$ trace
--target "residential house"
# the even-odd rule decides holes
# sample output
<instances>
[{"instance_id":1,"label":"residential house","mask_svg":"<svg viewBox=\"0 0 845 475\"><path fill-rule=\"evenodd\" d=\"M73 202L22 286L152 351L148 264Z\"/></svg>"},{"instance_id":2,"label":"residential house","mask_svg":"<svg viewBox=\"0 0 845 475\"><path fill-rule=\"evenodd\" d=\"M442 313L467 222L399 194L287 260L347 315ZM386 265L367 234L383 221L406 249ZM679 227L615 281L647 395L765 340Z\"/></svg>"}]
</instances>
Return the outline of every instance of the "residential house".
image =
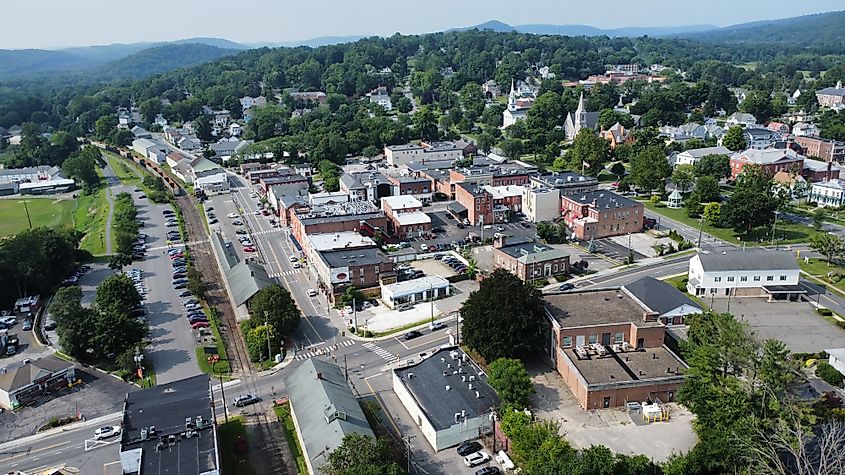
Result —
<instances>
[{"instance_id":1,"label":"residential house","mask_svg":"<svg viewBox=\"0 0 845 475\"><path fill-rule=\"evenodd\" d=\"M743 152L733 154L730 159L731 175L731 179L736 179L747 165L758 165L763 171L773 175L779 171L802 173L804 157L790 149L768 149L764 150L750 149Z\"/></svg>"},{"instance_id":2,"label":"residential house","mask_svg":"<svg viewBox=\"0 0 845 475\"><path fill-rule=\"evenodd\" d=\"M202 148L201 142L198 138L191 136L183 136L178 140L177 145L180 149L188 151L192 151L197 150Z\"/></svg>"},{"instance_id":3,"label":"residential house","mask_svg":"<svg viewBox=\"0 0 845 475\"><path fill-rule=\"evenodd\" d=\"M794 299L807 292L799 284L800 268L793 252L763 249L750 249L708 253L698 253L690 259L687 290L690 294L703 298L719 298L731 296L754 297L767 297L771 300L778 299Z\"/></svg>"},{"instance_id":4,"label":"residential house","mask_svg":"<svg viewBox=\"0 0 845 475\"><path fill-rule=\"evenodd\" d=\"M609 141L612 149L616 148L619 145L630 142L632 140L632 136L628 130L618 122L617 122L607 130L602 130L599 135Z\"/></svg>"},{"instance_id":5,"label":"residential house","mask_svg":"<svg viewBox=\"0 0 845 475\"><path fill-rule=\"evenodd\" d=\"M386 86L380 86L368 92L367 96L370 102L377 104L382 107L386 111L392 110L392 103L389 95Z\"/></svg>"},{"instance_id":6,"label":"residential house","mask_svg":"<svg viewBox=\"0 0 845 475\"><path fill-rule=\"evenodd\" d=\"M794 199L800 199L806 197L810 190L810 188L805 178L799 174L792 173L785 171L779 171L771 178L777 186L788 193L788 195Z\"/></svg>"},{"instance_id":7,"label":"residential house","mask_svg":"<svg viewBox=\"0 0 845 475\"><path fill-rule=\"evenodd\" d=\"M643 204L614 193L607 191L594 191L581 194L562 197L562 215L567 225L571 230L574 238L580 240L588 240L641 232L644 224L644 209Z\"/></svg>"},{"instance_id":8,"label":"residential house","mask_svg":"<svg viewBox=\"0 0 845 475\"><path fill-rule=\"evenodd\" d=\"M5 369L0 375L0 407L14 410L33 403L48 394L68 387L77 382L76 367L72 362L68 362L51 355L31 361L25 359L22 365Z\"/></svg>"},{"instance_id":9,"label":"residential house","mask_svg":"<svg viewBox=\"0 0 845 475\"><path fill-rule=\"evenodd\" d=\"M726 120L726 124L728 127L737 126L748 127L752 127L757 125L757 119L754 115L747 113L739 112L735 112L729 116Z\"/></svg>"},{"instance_id":10,"label":"residential house","mask_svg":"<svg viewBox=\"0 0 845 475\"><path fill-rule=\"evenodd\" d=\"M802 122L798 122L793 126L792 131L793 134L796 138L796 142L798 142L797 138L802 137L818 137L820 134L820 129L815 125L811 123Z\"/></svg>"},{"instance_id":11,"label":"residential house","mask_svg":"<svg viewBox=\"0 0 845 475\"><path fill-rule=\"evenodd\" d=\"M285 385L289 390L289 398L290 410L296 431L296 436L303 453L309 475L324 475L323 467L329 462L329 455L343 443L345 436L356 433L375 440L375 436L359 403L349 386L343 368L329 362L313 358L308 360L285 378Z\"/></svg>"},{"instance_id":12,"label":"residential house","mask_svg":"<svg viewBox=\"0 0 845 475\"><path fill-rule=\"evenodd\" d=\"M263 96L253 97L249 96L245 96L239 99L241 105L242 111L254 107L262 107L266 105L266 98Z\"/></svg>"},{"instance_id":13,"label":"residential house","mask_svg":"<svg viewBox=\"0 0 845 475\"><path fill-rule=\"evenodd\" d=\"M624 287L559 293L544 296L546 314L551 330L549 339L544 350L583 410L621 407L630 402L649 403L642 411L661 420L668 411L662 404L674 401L684 381L685 363L664 344L666 328L659 318L661 309L650 308L646 302L634 297ZM666 288L654 288L659 291Z\"/></svg>"},{"instance_id":14,"label":"residential house","mask_svg":"<svg viewBox=\"0 0 845 475\"><path fill-rule=\"evenodd\" d=\"M782 139L781 135L764 128L751 127L745 129L743 132L743 137L749 149L762 150L773 146Z\"/></svg>"},{"instance_id":15,"label":"residential house","mask_svg":"<svg viewBox=\"0 0 845 475\"><path fill-rule=\"evenodd\" d=\"M569 274L570 268L570 255L565 249L557 249L529 240L512 238L500 233L494 240L494 267L507 270L525 282L531 282L538 279Z\"/></svg>"},{"instance_id":16,"label":"residential house","mask_svg":"<svg viewBox=\"0 0 845 475\"><path fill-rule=\"evenodd\" d=\"M694 149L690 149L677 154L675 158L675 166L680 165L694 165L702 158L709 155L722 155L729 156L733 153L728 149L721 146L709 147Z\"/></svg>"},{"instance_id":17,"label":"residential house","mask_svg":"<svg viewBox=\"0 0 845 475\"><path fill-rule=\"evenodd\" d=\"M214 153L214 158L219 160L224 163L230 160L240 153L245 151L249 146L253 144L252 140L245 141L241 140L233 140L223 140L209 145L209 149Z\"/></svg>"},{"instance_id":18,"label":"residential house","mask_svg":"<svg viewBox=\"0 0 845 475\"><path fill-rule=\"evenodd\" d=\"M820 206L827 207L838 207L845 206L845 182L837 178L813 183L810 190L808 201L815 203Z\"/></svg>"},{"instance_id":19,"label":"residential house","mask_svg":"<svg viewBox=\"0 0 845 475\"><path fill-rule=\"evenodd\" d=\"M141 127L136 125L130 129L135 139L152 139L152 134L148 131Z\"/></svg>"},{"instance_id":20,"label":"residential house","mask_svg":"<svg viewBox=\"0 0 845 475\"><path fill-rule=\"evenodd\" d=\"M154 124L159 126L163 128L167 126L168 122L166 118L164 118L161 114L157 114L154 120Z\"/></svg>"},{"instance_id":21,"label":"residential house","mask_svg":"<svg viewBox=\"0 0 845 475\"><path fill-rule=\"evenodd\" d=\"M311 91L307 92L289 92L290 97L295 101L313 102L319 105L325 105L327 98L326 93L321 91Z\"/></svg>"},{"instance_id":22,"label":"residential house","mask_svg":"<svg viewBox=\"0 0 845 475\"><path fill-rule=\"evenodd\" d=\"M844 376L845 376L845 348L838 348L834 349L826 349L825 352L829 355L828 359L828 363L832 366Z\"/></svg>"},{"instance_id":23,"label":"residential house","mask_svg":"<svg viewBox=\"0 0 845 475\"><path fill-rule=\"evenodd\" d=\"M768 129L779 134L782 137L788 136L791 132L789 125L780 122L776 122L772 121L765 127Z\"/></svg>"}]
</instances>

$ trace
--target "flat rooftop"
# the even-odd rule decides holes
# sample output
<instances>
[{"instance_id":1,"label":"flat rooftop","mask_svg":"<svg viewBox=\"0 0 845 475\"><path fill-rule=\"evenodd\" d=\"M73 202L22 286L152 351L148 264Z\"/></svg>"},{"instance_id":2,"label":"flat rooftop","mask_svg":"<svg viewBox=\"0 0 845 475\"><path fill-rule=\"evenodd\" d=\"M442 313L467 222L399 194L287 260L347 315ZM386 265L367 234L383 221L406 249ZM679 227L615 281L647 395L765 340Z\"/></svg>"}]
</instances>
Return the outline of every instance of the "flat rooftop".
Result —
<instances>
[{"instance_id":1,"label":"flat rooftop","mask_svg":"<svg viewBox=\"0 0 845 475\"><path fill-rule=\"evenodd\" d=\"M408 390L417 404L425 413L436 430L441 430L455 425L455 414L464 411L468 420L484 414L489 414L492 407L497 407L500 403L497 395L487 382L487 377L463 351L455 347L441 349L417 364L399 369L395 369L394 373ZM453 358L452 354L457 354L457 359ZM468 381L461 381L464 376Z\"/></svg>"},{"instance_id":2,"label":"flat rooftop","mask_svg":"<svg viewBox=\"0 0 845 475\"><path fill-rule=\"evenodd\" d=\"M319 252L319 254L330 268L339 268L352 266L375 265L389 260L385 254L379 249L374 247L374 248L349 249Z\"/></svg>"},{"instance_id":3,"label":"flat rooftop","mask_svg":"<svg viewBox=\"0 0 845 475\"><path fill-rule=\"evenodd\" d=\"M425 213L421 211L417 211L415 212L411 212L399 213L395 215L395 217L399 225L404 226L422 224L431 224L431 218Z\"/></svg>"},{"instance_id":4,"label":"flat rooftop","mask_svg":"<svg viewBox=\"0 0 845 475\"><path fill-rule=\"evenodd\" d=\"M219 470L216 450L214 420L212 416L208 374L193 377L143 390L129 393L126 398L121 439L121 453L137 453L140 449L140 473L144 475L167 474L196 474ZM203 421L203 427L196 430L196 434L189 438L184 437L188 417L194 425L198 417ZM140 430L154 425L156 437L141 441ZM122 455L121 459L131 459Z\"/></svg>"},{"instance_id":5,"label":"flat rooftop","mask_svg":"<svg viewBox=\"0 0 845 475\"><path fill-rule=\"evenodd\" d=\"M377 244L370 238L356 232L344 231L345 232L308 234L307 238L310 242L312 248L318 251L322 251L338 249L368 247L373 247Z\"/></svg>"},{"instance_id":6,"label":"flat rooftop","mask_svg":"<svg viewBox=\"0 0 845 475\"><path fill-rule=\"evenodd\" d=\"M563 350L579 372L589 385L608 384L638 381L647 381L664 378L683 377L682 373L687 367L681 360L664 346L616 353L610 347L603 357L591 351L586 359L579 358L574 349Z\"/></svg>"},{"instance_id":7,"label":"flat rooftop","mask_svg":"<svg viewBox=\"0 0 845 475\"><path fill-rule=\"evenodd\" d=\"M658 322L645 322L643 318L646 311L624 292L620 289L598 289L563 293L544 296L546 311L564 328L626 323L631 323L640 328L656 326L663 326Z\"/></svg>"}]
</instances>

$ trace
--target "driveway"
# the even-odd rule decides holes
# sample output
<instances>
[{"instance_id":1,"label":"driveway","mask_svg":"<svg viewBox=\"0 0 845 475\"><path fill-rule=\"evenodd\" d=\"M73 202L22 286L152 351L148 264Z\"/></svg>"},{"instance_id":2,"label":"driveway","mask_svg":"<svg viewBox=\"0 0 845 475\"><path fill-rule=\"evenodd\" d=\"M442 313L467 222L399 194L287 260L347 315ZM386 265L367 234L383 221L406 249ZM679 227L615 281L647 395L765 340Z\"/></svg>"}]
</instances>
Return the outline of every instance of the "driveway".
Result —
<instances>
[{"instance_id":1,"label":"driveway","mask_svg":"<svg viewBox=\"0 0 845 475\"><path fill-rule=\"evenodd\" d=\"M817 314L811 305L805 302L767 302L765 298L731 298L729 312L741 320L746 321L760 340L773 338L783 341L792 352L817 352L827 349L845 347L845 331ZM728 312L728 299L713 299L712 307L716 312Z\"/></svg>"}]
</instances>

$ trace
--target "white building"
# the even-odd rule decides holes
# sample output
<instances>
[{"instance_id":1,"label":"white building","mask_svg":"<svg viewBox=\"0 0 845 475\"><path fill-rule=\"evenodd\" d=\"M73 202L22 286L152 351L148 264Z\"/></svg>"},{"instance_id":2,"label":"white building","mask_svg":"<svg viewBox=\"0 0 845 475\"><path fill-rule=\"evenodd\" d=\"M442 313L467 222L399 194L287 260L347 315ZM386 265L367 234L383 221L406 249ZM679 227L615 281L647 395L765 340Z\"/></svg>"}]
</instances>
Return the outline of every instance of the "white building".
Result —
<instances>
[{"instance_id":1,"label":"white building","mask_svg":"<svg viewBox=\"0 0 845 475\"><path fill-rule=\"evenodd\" d=\"M729 127L738 125L744 127L757 125L757 121L756 117L751 114L739 112L735 112L728 117L725 124Z\"/></svg>"},{"instance_id":2,"label":"white building","mask_svg":"<svg viewBox=\"0 0 845 475\"><path fill-rule=\"evenodd\" d=\"M227 174L226 172L221 170L221 172L196 178L194 185L197 190L202 190L207 196L225 193L228 193L230 189L230 185Z\"/></svg>"},{"instance_id":3,"label":"white building","mask_svg":"<svg viewBox=\"0 0 845 475\"><path fill-rule=\"evenodd\" d=\"M709 155L724 155L729 156L733 153L728 149L721 146L710 147L687 150L676 155L675 160L675 166L680 165L695 165L702 157Z\"/></svg>"},{"instance_id":4,"label":"white building","mask_svg":"<svg viewBox=\"0 0 845 475\"><path fill-rule=\"evenodd\" d=\"M393 370L393 390L435 452L490 433L493 429L495 407L499 404L499 398L487 382L486 374L458 347L446 347L414 363Z\"/></svg>"},{"instance_id":5,"label":"white building","mask_svg":"<svg viewBox=\"0 0 845 475\"><path fill-rule=\"evenodd\" d=\"M517 91L512 80L511 90L509 94L508 104L506 109L503 113L503 123L502 128L506 128L514 124L518 121L525 119L532 103L532 100L522 100L517 97Z\"/></svg>"},{"instance_id":6,"label":"white building","mask_svg":"<svg viewBox=\"0 0 845 475\"><path fill-rule=\"evenodd\" d=\"M535 223L545 221L553 221L561 216L561 207L560 190L555 188L537 187L539 188L524 187L522 198L522 211L526 216L528 220Z\"/></svg>"},{"instance_id":7,"label":"white building","mask_svg":"<svg viewBox=\"0 0 845 475\"><path fill-rule=\"evenodd\" d=\"M827 206L838 207L845 205L845 182L839 179L834 179L813 183L808 200L816 203L820 206L827 207Z\"/></svg>"},{"instance_id":8,"label":"white building","mask_svg":"<svg viewBox=\"0 0 845 475\"><path fill-rule=\"evenodd\" d=\"M815 125L811 123L802 122L798 122L793 126L792 131L793 135L797 137L818 137L820 133L819 128Z\"/></svg>"},{"instance_id":9,"label":"white building","mask_svg":"<svg viewBox=\"0 0 845 475\"><path fill-rule=\"evenodd\" d=\"M835 349L826 349L825 351L829 356L829 364L842 374L845 375L845 348L839 348Z\"/></svg>"},{"instance_id":10,"label":"white building","mask_svg":"<svg viewBox=\"0 0 845 475\"><path fill-rule=\"evenodd\" d=\"M800 270L794 253L790 251L773 251L762 249L729 251L719 253L699 253L690 259L687 289L690 294L703 298L719 298L731 296L751 296L775 298L785 297L790 299L806 292L799 285L799 276Z\"/></svg>"},{"instance_id":11,"label":"white building","mask_svg":"<svg viewBox=\"0 0 845 475\"><path fill-rule=\"evenodd\" d=\"M310 206L317 206L335 203L344 203L349 202L349 195L341 191L335 192L325 192L309 194L308 200Z\"/></svg>"},{"instance_id":12,"label":"white building","mask_svg":"<svg viewBox=\"0 0 845 475\"><path fill-rule=\"evenodd\" d=\"M381 284L381 297L383 301L388 307L392 308L405 303L414 303L447 297L450 293L450 285L448 280L439 276L432 275L414 279L385 285Z\"/></svg>"},{"instance_id":13,"label":"white building","mask_svg":"<svg viewBox=\"0 0 845 475\"><path fill-rule=\"evenodd\" d=\"M426 145L416 144L410 144L386 146L384 150L385 156L388 164L395 166L407 165L412 162L424 163L429 161L457 160L463 158L463 149L454 142L438 142Z\"/></svg>"}]
</instances>

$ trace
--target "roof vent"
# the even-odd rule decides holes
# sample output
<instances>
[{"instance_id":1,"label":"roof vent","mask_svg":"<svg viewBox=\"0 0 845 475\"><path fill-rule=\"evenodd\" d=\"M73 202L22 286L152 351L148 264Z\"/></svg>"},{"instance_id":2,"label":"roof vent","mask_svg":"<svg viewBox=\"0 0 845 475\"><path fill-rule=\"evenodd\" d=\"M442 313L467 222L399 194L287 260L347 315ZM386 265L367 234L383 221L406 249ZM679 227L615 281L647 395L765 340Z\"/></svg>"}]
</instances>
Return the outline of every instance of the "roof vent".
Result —
<instances>
[{"instance_id":1,"label":"roof vent","mask_svg":"<svg viewBox=\"0 0 845 475\"><path fill-rule=\"evenodd\" d=\"M449 391L451 388L451 386L447 385L445 387L446 391Z\"/></svg>"}]
</instances>

